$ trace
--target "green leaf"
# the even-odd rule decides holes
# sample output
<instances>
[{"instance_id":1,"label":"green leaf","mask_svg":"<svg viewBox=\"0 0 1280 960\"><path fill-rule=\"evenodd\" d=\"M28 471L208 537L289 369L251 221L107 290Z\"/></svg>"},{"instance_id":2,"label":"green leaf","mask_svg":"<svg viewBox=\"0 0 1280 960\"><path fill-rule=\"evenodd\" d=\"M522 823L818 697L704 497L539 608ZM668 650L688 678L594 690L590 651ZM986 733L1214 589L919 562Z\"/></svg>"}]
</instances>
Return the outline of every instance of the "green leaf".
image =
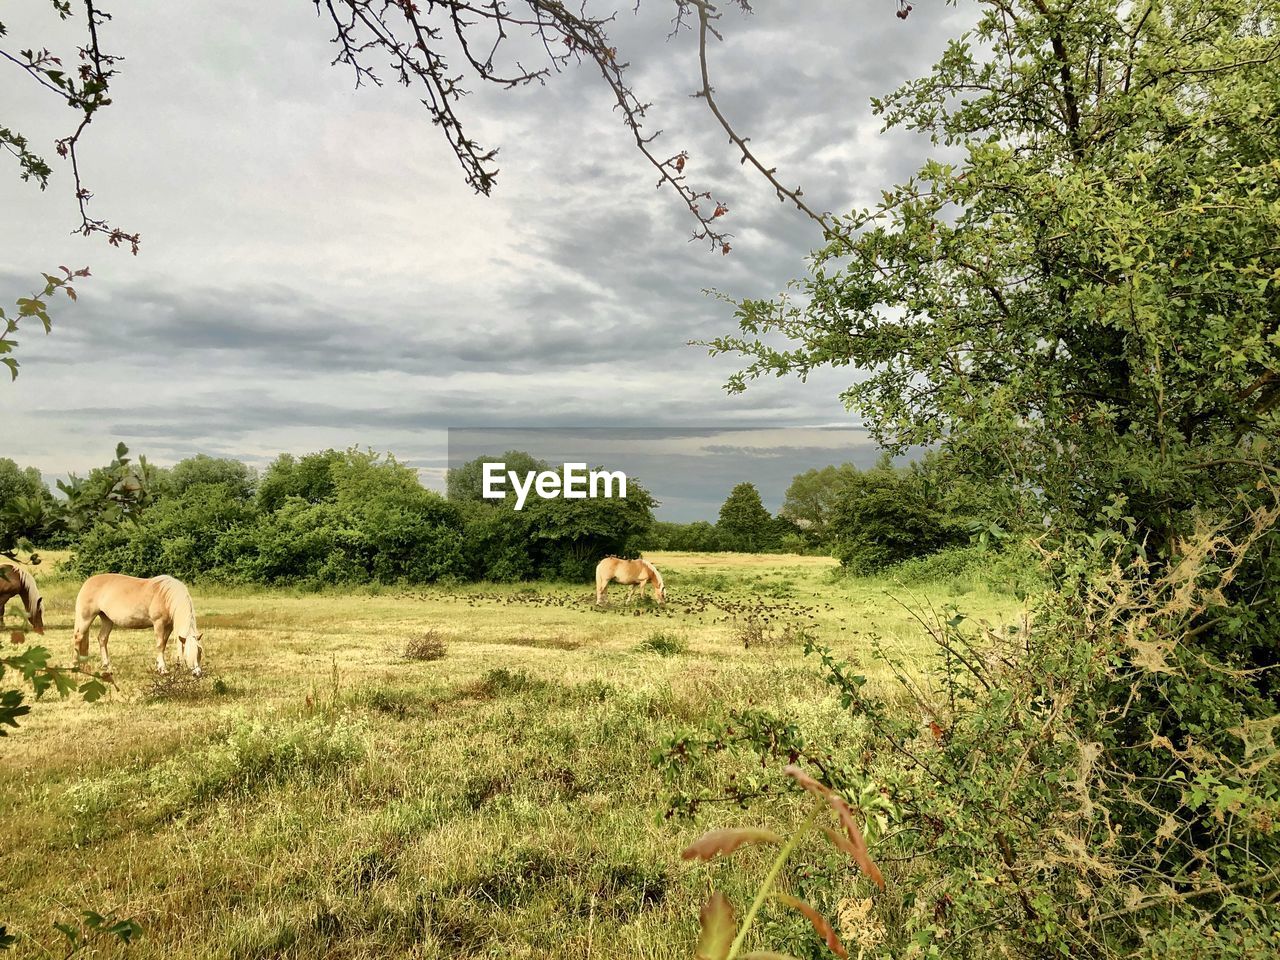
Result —
<instances>
[{"instance_id":1,"label":"green leaf","mask_svg":"<svg viewBox=\"0 0 1280 960\"><path fill-rule=\"evenodd\" d=\"M718 891L714 891L700 912L700 933L695 952L695 960L724 960L727 956L736 932L736 919L731 903Z\"/></svg>"}]
</instances>

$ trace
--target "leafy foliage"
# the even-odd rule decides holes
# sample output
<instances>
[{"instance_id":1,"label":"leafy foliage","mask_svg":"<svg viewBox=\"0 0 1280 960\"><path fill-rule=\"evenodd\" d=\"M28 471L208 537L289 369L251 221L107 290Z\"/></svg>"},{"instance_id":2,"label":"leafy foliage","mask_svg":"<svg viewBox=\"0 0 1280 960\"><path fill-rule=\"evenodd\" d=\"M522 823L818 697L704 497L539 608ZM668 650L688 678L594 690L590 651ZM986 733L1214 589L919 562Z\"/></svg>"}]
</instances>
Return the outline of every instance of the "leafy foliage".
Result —
<instances>
[{"instance_id":1,"label":"leafy foliage","mask_svg":"<svg viewBox=\"0 0 1280 960\"><path fill-rule=\"evenodd\" d=\"M826 545L832 541L831 527L840 506L845 499L848 486L860 471L853 465L847 463L839 466L833 465L808 470L797 475L787 489L781 514L803 530L806 538L817 544Z\"/></svg>"},{"instance_id":2,"label":"leafy foliage","mask_svg":"<svg viewBox=\"0 0 1280 960\"><path fill-rule=\"evenodd\" d=\"M771 899L801 913L812 925L830 951L837 957L848 958L848 953L829 922L807 902L774 888L800 842L812 832L822 832L836 849L849 856L874 882L883 887L879 869L871 859L859 824L848 804L837 792L793 764L783 770L787 776L816 798L817 802L801 825L786 839L766 828L721 828L706 833L683 851L682 858L709 861L731 853L746 845L777 845L781 848L766 873L740 925L731 904L718 890L714 892L703 907L700 918L700 936L694 956L708 960L734 960L738 958L780 956L766 952L742 953L749 931L766 903ZM820 826L819 815L828 810L835 814L840 829Z\"/></svg>"},{"instance_id":3,"label":"leafy foliage","mask_svg":"<svg viewBox=\"0 0 1280 960\"><path fill-rule=\"evenodd\" d=\"M723 549L744 552L766 552L779 549L781 540L781 530L762 502L758 489L752 483L744 482L733 487L720 509L716 529Z\"/></svg>"},{"instance_id":4,"label":"leafy foliage","mask_svg":"<svg viewBox=\"0 0 1280 960\"><path fill-rule=\"evenodd\" d=\"M106 693L106 686L99 676L85 676L67 668L48 665L53 655L46 647L37 646L26 648L20 652L0 656L0 681L4 680L7 673L14 673L33 690L37 701L52 688L63 698L74 692L91 703ZM0 737L7 736L6 726L16 728L20 719L30 713L30 706L25 702L25 692L19 688L0 689ZM10 641L18 645L25 641L24 631L13 631Z\"/></svg>"},{"instance_id":5,"label":"leafy foliage","mask_svg":"<svg viewBox=\"0 0 1280 960\"><path fill-rule=\"evenodd\" d=\"M843 394L890 451L940 443L971 476L1010 481L1069 530L1105 525L1163 552L1193 528L1195 511L1222 509L1273 465L1280 404L1274 237L1280 200L1276 51L1267 27L1276 15L1274 0L1237 4L1200 0L1136 7L1099 1L1074 4L1071 16L1052 15L1034 3L987 4L977 29L952 43L933 73L876 103L889 124L918 129L963 151L960 163L928 162L912 180L886 191L880 205L847 218L798 286L800 297L738 303L741 334L712 341L712 351L741 352L751 363L730 385L740 390L752 376L804 374L822 365L854 365L871 372ZM774 333L795 344L789 351L772 346Z\"/></svg>"},{"instance_id":6,"label":"leafy foliage","mask_svg":"<svg viewBox=\"0 0 1280 960\"><path fill-rule=\"evenodd\" d=\"M12 354L19 343L14 337L23 321L34 319L40 321L46 334L50 332L52 323L49 313L49 301L60 291L73 301L78 297L70 281L90 275L87 267L75 271L61 266L64 276L57 277L47 273L42 275L45 282L42 289L25 298L17 298L15 306L8 312L0 306L0 363L8 368L11 379L16 379L20 364ZM39 169L28 162L31 155L25 151L26 141L20 137L15 138L8 130L0 129L0 147L16 148L21 150L20 158L25 170ZM42 166L44 162L37 159L37 163Z\"/></svg>"},{"instance_id":7,"label":"leafy foliage","mask_svg":"<svg viewBox=\"0 0 1280 960\"><path fill-rule=\"evenodd\" d=\"M142 456L133 464L127 446L122 442L117 444L114 458L106 467L93 469L85 479L71 473L66 481L59 480L57 485L66 498L64 523L73 534L80 534L98 525L115 527L128 520L134 519L153 501L158 473Z\"/></svg>"},{"instance_id":8,"label":"leafy foliage","mask_svg":"<svg viewBox=\"0 0 1280 960\"><path fill-rule=\"evenodd\" d=\"M931 74L875 103L887 123L920 130L954 150L883 194L882 203L834 223L796 295L738 303L739 332L709 345L749 358L733 390L762 375L807 374L821 366L856 366L867 373L842 395L892 454L932 444L976 484L1010 488L1018 515L1042 526L1053 590L1026 629L1009 636L965 633L959 616L935 627L942 662L932 685L900 677L925 722L894 709L830 654L820 655L843 704L869 723L875 736L863 753L813 743L794 730L789 749L822 761L835 787L874 783L888 796L894 858L912 865L891 878L899 929L883 951L954 955L1269 956L1278 948L1275 723L1280 697L1274 669L1280 638L1275 446L1280 434L1280 270L1274 238L1280 222L1280 79L1276 0L1184 0L1138 5L1089 0L1054 9L1032 0L982 4L978 26L951 44ZM903 489L916 539L945 531L924 498Z\"/></svg>"},{"instance_id":9,"label":"leafy foliage","mask_svg":"<svg viewBox=\"0 0 1280 960\"><path fill-rule=\"evenodd\" d=\"M627 498L546 499L531 497L520 511L514 510L511 491L504 500L481 499L480 475L482 463L501 461L518 472L551 470L549 465L519 451L510 451L501 458L479 457L450 472L448 482L451 500L460 497L465 519L469 563L468 576L502 582L539 576L588 581L602 556L635 554L650 529L655 502L650 494L632 478L627 478Z\"/></svg>"},{"instance_id":10,"label":"leafy foliage","mask_svg":"<svg viewBox=\"0 0 1280 960\"><path fill-rule=\"evenodd\" d=\"M356 450L320 452L299 458L282 454L258 479L242 463L205 457L188 459L163 472L141 460L137 468L129 464L123 444L112 465L62 485L69 494L67 526L80 533L73 568L82 575L108 570L146 577L164 573L190 579L208 576L235 582L292 583L426 583L446 579L516 580L542 576L586 580L601 555L630 551L652 521L652 497L632 481L626 498L573 500L532 498L519 513L505 502L463 498L457 504L423 488L414 470L391 457Z\"/></svg>"},{"instance_id":11,"label":"leafy foliage","mask_svg":"<svg viewBox=\"0 0 1280 960\"><path fill-rule=\"evenodd\" d=\"M715 525L706 521L695 521L688 523L678 523L656 520L644 542L644 549L701 552L717 552L724 549L720 535Z\"/></svg>"},{"instance_id":12,"label":"leafy foliage","mask_svg":"<svg viewBox=\"0 0 1280 960\"><path fill-rule=\"evenodd\" d=\"M53 926L65 939L67 946L65 957L69 958L91 949L97 941L114 939L126 946L131 945L136 938L142 936L144 929L140 923L134 919L102 914L94 910L83 910L78 923L56 921Z\"/></svg>"},{"instance_id":13,"label":"leafy foliage","mask_svg":"<svg viewBox=\"0 0 1280 960\"><path fill-rule=\"evenodd\" d=\"M54 536L61 525L61 513L38 470L30 467L23 469L9 459L0 457L0 555L14 559L19 549L30 550L33 546L45 544Z\"/></svg>"}]
</instances>

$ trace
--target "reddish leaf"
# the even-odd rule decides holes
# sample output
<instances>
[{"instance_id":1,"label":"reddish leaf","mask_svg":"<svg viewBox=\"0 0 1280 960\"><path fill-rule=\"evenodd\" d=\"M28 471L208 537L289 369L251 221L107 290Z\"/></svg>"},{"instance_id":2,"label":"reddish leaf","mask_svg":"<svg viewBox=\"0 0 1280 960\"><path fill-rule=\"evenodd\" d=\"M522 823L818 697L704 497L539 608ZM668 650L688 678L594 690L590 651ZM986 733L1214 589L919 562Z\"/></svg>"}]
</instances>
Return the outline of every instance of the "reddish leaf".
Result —
<instances>
[{"instance_id":1,"label":"reddish leaf","mask_svg":"<svg viewBox=\"0 0 1280 960\"><path fill-rule=\"evenodd\" d=\"M807 791L825 800L835 812L846 832L850 846L846 847L842 844L836 844L850 854L858 865L882 890L885 886L881 872L872 860L860 828L849 806L839 795L795 765L788 765L783 771Z\"/></svg>"},{"instance_id":2,"label":"reddish leaf","mask_svg":"<svg viewBox=\"0 0 1280 960\"><path fill-rule=\"evenodd\" d=\"M830 789L816 780L797 765L786 765L783 772L794 780L807 791L825 800L831 793Z\"/></svg>"},{"instance_id":3,"label":"reddish leaf","mask_svg":"<svg viewBox=\"0 0 1280 960\"><path fill-rule=\"evenodd\" d=\"M941 726L935 721L930 720L929 728L936 742L941 743L945 740L945 732Z\"/></svg>"},{"instance_id":4,"label":"reddish leaf","mask_svg":"<svg viewBox=\"0 0 1280 960\"><path fill-rule=\"evenodd\" d=\"M871 858L864 837L851 809L845 801L834 793L830 793L826 799L835 811L845 829L846 834L853 848L851 855L865 874L883 890L885 885L881 872Z\"/></svg>"},{"instance_id":5,"label":"reddish leaf","mask_svg":"<svg viewBox=\"0 0 1280 960\"><path fill-rule=\"evenodd\" d=\"M830 827L822 826L820 828L837 848L852 857L856 858L857 854L857 848L849 841L847 837L838 831Z\"/></svg>"},{"instance_id":6,"label":"reddish leaf","mask_svg":"<svg viewBox=\"0 0 1280 960\"><path fill-rule=\"evenodd\" d=\"M758 828L732 828L712 830L704 834L682 852L683 859L711 860L717 856L731 853L744 844L780 843L782 838L769 829Z\"/></svg>"},{"instance_id":7,"label":"reddish leaf","mask_svg":"<svg viewBox=\"0 0 1280 960\"><path fill-rule=\"evenodd\" d=\"M700 912L700 934L695 953L695 960L724 960L727 956L736 932L736 920L732 906L720 891L714 891Z\"/></svg>"},{"instance_id":8,"label":"reddish leaf","mask_svg":"<svg viewBox=\"0 0 1280 960\"><path fill-rule=\"evenodd\" d=\"M830 950L843 960L847 960L848 952L825 917L813 907L804 901L784 893L776 893L776 898L781 902L797 910L807 918Z\"/></svg>"},{"instance_id":9,"label":"reddish leaf","mask_svg":"<svg viewBox=\"0 0 1280 960\"><path fill-rule=\"evenodd\" d=\"M11 632L10 639L11 644L18 645L25 642L25 634L21 631L16 630Z\"/></svg>"}]
</instances>

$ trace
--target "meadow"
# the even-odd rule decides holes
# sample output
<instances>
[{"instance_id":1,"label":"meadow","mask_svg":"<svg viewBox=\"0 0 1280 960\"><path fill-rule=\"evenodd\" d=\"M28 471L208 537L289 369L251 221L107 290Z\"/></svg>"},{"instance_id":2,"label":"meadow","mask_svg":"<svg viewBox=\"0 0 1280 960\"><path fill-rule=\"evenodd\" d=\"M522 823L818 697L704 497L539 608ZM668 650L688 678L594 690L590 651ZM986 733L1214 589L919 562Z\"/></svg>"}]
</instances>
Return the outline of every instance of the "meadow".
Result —
<instances>
[{"instance_id":1,"label":"meadow","mask_svg":"<svg viewBox=\"0 0 1280 960\"><path fill-rule=\"evenodd\" d=\"M844 713L801 648L802 633L826 643L886 692L894 686L891 668L868 658L875 643L915 675L935 651L913 612L948 608L996 623L1017 621L1023 607L1010 593L957 577L908 588L888 580L840 578L832 559L781 555L649 554L666 576L669 604L625 603L626 589L614 585L607 609L595 609L591 585L540 583L320 592L193 585L205 647L206 677L157 679L150 631L115 631L111 641L115 688L99 703L45 698L0 749L0 916L19 937L18 956L63 956L66 945L53 922L74 923L83 908L137 919L145 931L130 947L99 940L82 955L147 958L390 957L691 958L699 907L713 881L735 899L746 897L763 861L749 851L729 864L685 864L679 851L705 828L748 822L790 823L802 801L780 798L745 813L731 804L707 804L692 818L664 817L673 783L654 765L653 755L672 735L698 732L742 707L773 711L851 748L862 734L859 722ZM823 896L855 945L876 936L868 883L852 870ZM67 662L78 581L39 567L46 602L47 646ZM808 928L780 918L761 933L786 937L796 957L820 956ZM677 776L721 781L751 766L728 753Z\"/></svg>"}]
</instances>

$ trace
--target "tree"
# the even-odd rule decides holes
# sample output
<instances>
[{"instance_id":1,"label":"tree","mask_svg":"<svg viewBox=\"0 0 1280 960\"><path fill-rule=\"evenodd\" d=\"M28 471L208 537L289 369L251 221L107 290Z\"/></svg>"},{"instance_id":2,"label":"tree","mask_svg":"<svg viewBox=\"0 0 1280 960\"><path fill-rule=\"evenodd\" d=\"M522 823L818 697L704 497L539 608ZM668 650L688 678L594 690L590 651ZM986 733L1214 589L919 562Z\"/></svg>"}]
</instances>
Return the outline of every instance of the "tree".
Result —
<instances>
[{"instance_id":1,"label":"tree","mask_svg":"<svg viewBox=\"0 0 1280 960\"><path fill-rule=\"evenodd\" d=\"M959 163L928 162L912 180L886 191L881 205L843 218L796 297L738 303L739 334L712 341L712 352L740 352L750 363L729 385L739 391L754 376L804 374L826 365L852 365L871 372L843 395L891 452L938 443L979 477L1008 477L1069 527L1133 522L1133 536L1170 556L1175 538L1189 533L1198 509L1221 510L1258 479L1276 475L1274 445L1280 423L1280 289L1275 245L1280 74L1274 40L1258 23L1276 12L1273 0L1240 5L1184 0L1157 7L1086 3L1061 16L1030 3L988 3L974 36L954 41L932 74L875 103L888 124L920 130L964 151ZM790 350L773 345L773 333L791 342Z\"/></svg>"},{"instance_id":2,"label":"tree","mask_svg":"<svg viewBox=\"0 0 1280 960\"><path fill-rule=\"evenodd\" d=\"M958 616L929 627L947 663L939 682L950 694L927 761L914 752L917 719L896 724L848 669L824 653L831 681L894 758L851 762L850 787L884 775L898 786L906 834L922 823L933 836L905 844L902 860L933 860L902 894L938 903L940 926L919 925L912 949L959 955L1173 956L1194 953L1210 928L1224 956L1266 956L1275 946L1277 839L1270 814L1279 791L1273 730L1280 694L1274 668L1280 649L1280 488L1276 454L1280 433L1280 59L1277 0L1118 3L1113 0L990 0L974 30L952 43L931 74L876 102L887 123L917 129L954 149L885 193L880 205L838 220L794 296L737 303L738 332L708 345L747 358L731 389L764 375L805 375L823 366L855 366L867 375L842 394L891 452L935 444L978 483L1005 482L1042 517L1057 587L1015 644L987 635L978 658ZM938 929L992 930L1007 932L939 943Z\"/></svg>"},{"instance_id":3,"label":"tree","mask_svg":"<svg viewBox=\"0 0 1280 960\"><path fill-rule=\"evenodd\" d=\"M733 488L720 509L716 528L725 549L743 552L760 552L778 549L781 531L763 504L758 490L752 483L742 482Z\"/></svg>"},{"instance_id":4,"label":"tree","mask_svg":"<svg viewBox=\"0 0 1280 960\"><path fill-rule=\"evenodd\" d=\"M117 444L114 459L104 467L93 469L85 479L71 473L66 480L57 481L58 487L66 497L65 515L67 528L74 534L80 534L101 523L113 526L137 517L154 499L159 473L143 456L134 464L128 454L128 447L122 442Z\"/></svg>"},{"instance_id":5,"label":"tree","mask_svg":"<svg viewBox=\"0 0 1280 960\"><path fill-rule=\"evenodd\" d=\"M715 552L723 550L720 537L714 524L701 520L688 523L679 523L655 521L645 544L645 549L699 552Z\"/></svg>"},{"instance_id":6,"label":"tree","mask_svg":"<svg viewBox=\"0 0 1280 960\"><path fill-rule=\"evenodd\" d=\"M474 577L502 581L546 577L581 581L589 579L598 560L605 556L634 554L651 530L655 500L634 478L628 478L626 497L546 498L530 495L521 510L514 510L514 495L509 493L503 500L480 498L483 463L496 461L483 455L448 472L449 499L462 505L466 522L466 539ZM509 451L501 458L508 470L564 473L522 451Z\"/></svg>"},{"instance_id":7,"label":"tree","mask_svg":"<svg viewBox=\"0 0 1280 960\"><path fill-rule=\"evenodd\" d=\"M343 454L332 449L307 455L299 459L290 454L281 454L270 464L257 486L256 497L259 508L268 513L279 509L287 498L296 497L311 503L318 503L332 496L336 489L334 471L343 463Z\"/></svg>"},{"instance_id":8,"label":"tree","mask_svg":"<svg viewBox=\"0 0 1280 960\"><path fill-rule=\"evenodd\" d=\"M829 542L829 526L842 499L845 487L858 472L856 467L847 463L840 466L831 465L821 468L814 468L797 475L787 489L780 514L794 523L811 543L825 545Z\"/></svg>"},{"instance_id":9,"label":"tree","mask_svg":"<svg viewBox=\"0 0 1280 960\"><path fill-rule=\"evenodd\" d=\"M61 524L61 513L38 470L32 467L20 468L12 459L0 458L0 555L14 560L16 551L28 545L43 545Z\"/></svg>"},{"instance_id":10,"label":"tree","mask_svg":"<svg viewBox=\"0 0 1280 960\"><path fill-rule=\"evenodd\" d=\"M929 472L917 464L895 469L885 458L875 468L847 477L829 526L831 544L843 564L854 574L871 574L907 559L932 553L945 547L967 542L969 536L966 528L951 519L945 492L929 482Z\"/></svg>"},{"instance_id":11,"label":"tree","mask_svg":"<svg viewBox=\"0 0 1280 960\"><path fill-rule=\"evenodd\" d=\"M224 484L232 496L239 500L247 500L252 497L256 481L255 471L247 465L234 459L210 457L203 453L180 461L164 473L162 485L166 494L179 495L195 484Z\"/></svg>"},{"instance_id":12,"label":"tree","mask_svg":"<svg viewBox=\"0 0 1280 960\"><path fill-rule=\"evenodd\" d=\"M537 472L549 469L548 464L523 451L509 450L500 457L480 456L447 471L446 480L447 497L453 502L483 502L483 469L486 462L505 464L505 471L513 471L522 476L530 472ZM509 484L503 486L504 497L515 496Z\"/></svg>"}]
</instances>

